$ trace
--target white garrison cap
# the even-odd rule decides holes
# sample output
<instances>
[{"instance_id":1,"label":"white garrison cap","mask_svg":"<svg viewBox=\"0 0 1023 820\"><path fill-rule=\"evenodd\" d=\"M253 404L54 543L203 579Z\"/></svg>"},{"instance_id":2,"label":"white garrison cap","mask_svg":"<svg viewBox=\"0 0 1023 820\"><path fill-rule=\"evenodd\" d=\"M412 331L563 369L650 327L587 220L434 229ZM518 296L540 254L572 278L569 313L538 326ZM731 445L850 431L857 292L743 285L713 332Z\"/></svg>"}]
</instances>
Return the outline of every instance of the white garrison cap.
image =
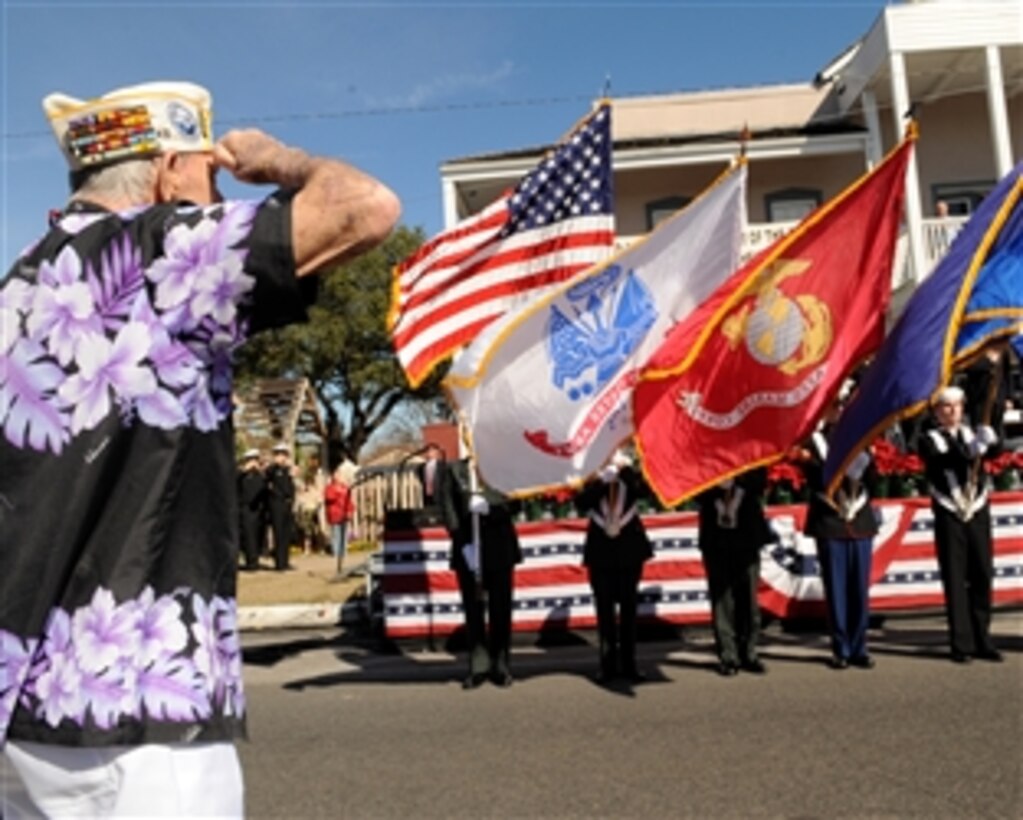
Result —
<instances>
[{"instance_id":1,"label":"white garrison cap","mask_svg":"<svg viewBox=\"0 0 1023 820\"><path fill-rule=\"evenodd\" d=\"M965 398L965 394L962 389L954 385L950 385L943 388L935 395L934 404L939 404L962 403Z\"/></svg>"},{"instance_id":2,"label":"white garrison cap","mask_svg":"<svg viewBox=\"0 0 1023 820\"><path fill-rule=\"evenodd\" d=\"M284 443L278 443L272 448L272 452L277 453L277 452L290 453L290 449L288 445Z\"/></svg>"},{"instance_id":3,"label":"white garrison cap","mask_svg":"<svg viewBox=\"0 0 1023 820\"><path fill-rule=\"evenodd\" d=\"M242 456L242 461L247 461L253 459L258 459L260 455L260 450L252 448L245 451Z\"/></svg>"},{"instance_id":4,"label":"white garrison cap","mask_svg":"<svg viewBox=\"0 0 1023 820\"><path fill-rule=\"evenodd\" d=\"M211 94L200 86L185 82L151 82L115 90L98 98L85 101L59 93L49 94L41 104L72 171L97 166L128 158L140 158L168 151L211 151L213 147L211 124Z\"/></svg>"}]
</instances>

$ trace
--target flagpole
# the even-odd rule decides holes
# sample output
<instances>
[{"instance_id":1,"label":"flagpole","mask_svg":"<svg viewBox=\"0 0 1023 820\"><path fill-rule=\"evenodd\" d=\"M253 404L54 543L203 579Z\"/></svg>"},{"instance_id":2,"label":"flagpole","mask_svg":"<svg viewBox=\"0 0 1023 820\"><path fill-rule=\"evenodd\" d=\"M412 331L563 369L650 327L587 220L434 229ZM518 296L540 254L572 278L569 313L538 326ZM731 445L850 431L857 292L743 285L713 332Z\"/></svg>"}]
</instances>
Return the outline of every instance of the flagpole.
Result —
<instances>
[{"instance_id":1,"label":"flagpole","mask_svg":"<svg viewBox=\"0 0 1023 820\"><path fill-rule=\"evenodd\" d=\"M991 364L991 377L987 387L985 401L977 427L984 426L990 426L994 406L999 390L1003 369L1003 359L1005 351L1004 346L990 348L992 352L996 352L996 357L988 359ZM978 453L974 458L971 465L970 486L979 489L980 473L983 461L983 453Z\"/></svg>"},{"instance_id":2,"label":"flagpole","mask_svg":"<svg viewBox=\"0 0 1023 820\"><path fill-rule=\"evenodd\" d=\"M483 556L480 515L478 512L471 512L472 541L473 549L476 559L474 570L477 601L483 598ZM468 463L469 477L470 499L478 493L480 488L475 452L471 444L470 429L466 421L464 412L459 412L458 421L460 436L469 451ZM471 410L471 419L476 420L478 410L479 396L477 391Z\"/></svg>"}]
</instances>

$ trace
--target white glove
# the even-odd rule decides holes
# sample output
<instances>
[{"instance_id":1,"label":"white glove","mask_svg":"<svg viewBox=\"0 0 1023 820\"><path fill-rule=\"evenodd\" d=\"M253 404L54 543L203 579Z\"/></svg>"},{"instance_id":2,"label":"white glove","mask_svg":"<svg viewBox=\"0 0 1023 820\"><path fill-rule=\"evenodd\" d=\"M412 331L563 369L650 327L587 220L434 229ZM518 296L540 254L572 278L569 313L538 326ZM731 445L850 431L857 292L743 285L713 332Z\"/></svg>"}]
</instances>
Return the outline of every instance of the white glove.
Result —
<instances>
[{"instance_id":1,"label":"white glove","mask_svg":"<svg viewBox=\"0 0 1023 820\"><path fill-rule=\"evenodd\" d=\"M985 425L981 425L977 430L976 436L978 441L986 447L989 447L997 442L997 434L991 426Z\"/></svg>"},{"instance_id":2,"label":"white glove","mask_svg":"<svg viewBox=\"0 0 1023 820\"><path fill-rule=\"evenodd\" d=\"M866 469L869 465L870 461L870 457L867 452L861 451L852 461L846 469L846 475L850 478L857 481L861 478Z\"/></svg>"},{"instance_id":3,"label":"white glove","mask_svg":"<svg viewBox=\"0 0 1023 820\"><path fill-rule=\"evenodd\" d=\"M465 561L470 571L475 574L479 568L478 551L475 545L471 543L463 546L462 549L462 553Z\"/></svg>"},{"instance_id":4,"label":"white glove","mask_svg":"<svg viewBox=\"0 0 1023 820\"><path fill-rule=\"evenodd\" d=\"M484 496L478 493L474 493L469 500L469 511L474 514L485 515L489 513L490 509L489 505Z\"/></svg>"},{"instance_id":5,"label":"white glove","mask_svg":"<svg viewBox=\"0 0 1023 820\"><path fill-rule=\"evenodd\" d=\"M605 466L599 471L598 476L603 483L608 484L615 480L618 477L619 469L616 465L612 463Z\"/></svg>"}]
</instances>

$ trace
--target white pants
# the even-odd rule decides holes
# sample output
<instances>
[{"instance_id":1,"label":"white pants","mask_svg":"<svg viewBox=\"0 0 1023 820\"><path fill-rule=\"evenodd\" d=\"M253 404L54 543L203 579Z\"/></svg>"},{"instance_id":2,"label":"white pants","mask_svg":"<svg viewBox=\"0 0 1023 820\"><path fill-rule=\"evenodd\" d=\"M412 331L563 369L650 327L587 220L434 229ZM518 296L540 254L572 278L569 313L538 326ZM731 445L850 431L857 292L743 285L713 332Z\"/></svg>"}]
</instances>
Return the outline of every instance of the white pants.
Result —
<instances>
[{"instance_id":1,"label":"white pants","mask_svg":"<svg viewBox=\"0 0 1023 820\"><path fill-rule=\"evenodd\" d=\"M240 762L233 743L179 744L77 748L10 740L4 750L4 770L0 783L0 817L9 820L17 818L138 817L243 817L243 788ZM11 768L18 777L12 778Z\"/></svg>"}]
</instances>

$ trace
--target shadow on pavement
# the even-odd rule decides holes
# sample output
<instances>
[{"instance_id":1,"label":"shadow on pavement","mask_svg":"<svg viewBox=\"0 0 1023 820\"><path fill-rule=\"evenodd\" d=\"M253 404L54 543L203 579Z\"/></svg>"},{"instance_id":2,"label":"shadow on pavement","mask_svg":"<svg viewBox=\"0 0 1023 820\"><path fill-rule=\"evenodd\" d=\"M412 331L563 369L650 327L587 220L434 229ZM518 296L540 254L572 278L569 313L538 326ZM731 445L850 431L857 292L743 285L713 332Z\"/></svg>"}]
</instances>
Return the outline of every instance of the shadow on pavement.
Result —
<instances>
[{"instance_id":1,"label":"shadow on pavement","mask_svg":"<svg viewBox=\"0 0 1023 820\"><path fill-rule=\"evenodd\" d=\"M283 688L291 690L371 683L394 684L460 684L467 672L465 633L461 628L443 639L394 642L364 629L301 637L281 635L278 640L266 639L263 644L244 648L244 663L266 667L307 651L328 649L347 669L289 681ZM595 630L577 630L548 624L537 632L513 635L512 670L517 682L553 675L587 678L593 686L617 695L633 696L635 686L624 679L602 684L593 679L598 667ZM669 681L662 668L690 669L716 674L716 658L709 626L683 627L660 621L646 621L637 630L639 665L646 678L638 687ZM948 636L942 617L873 617L868 641L872 655L911 658L928 662L948 659ZM759 654L770 665L786 663L826 667L830 657L830 643L823 622L787 624L776 621L766 626ZM1023 653L1023 634L1005 634L996 632L995 643L1004 653Z\"/></svg>"}]
</instances>

